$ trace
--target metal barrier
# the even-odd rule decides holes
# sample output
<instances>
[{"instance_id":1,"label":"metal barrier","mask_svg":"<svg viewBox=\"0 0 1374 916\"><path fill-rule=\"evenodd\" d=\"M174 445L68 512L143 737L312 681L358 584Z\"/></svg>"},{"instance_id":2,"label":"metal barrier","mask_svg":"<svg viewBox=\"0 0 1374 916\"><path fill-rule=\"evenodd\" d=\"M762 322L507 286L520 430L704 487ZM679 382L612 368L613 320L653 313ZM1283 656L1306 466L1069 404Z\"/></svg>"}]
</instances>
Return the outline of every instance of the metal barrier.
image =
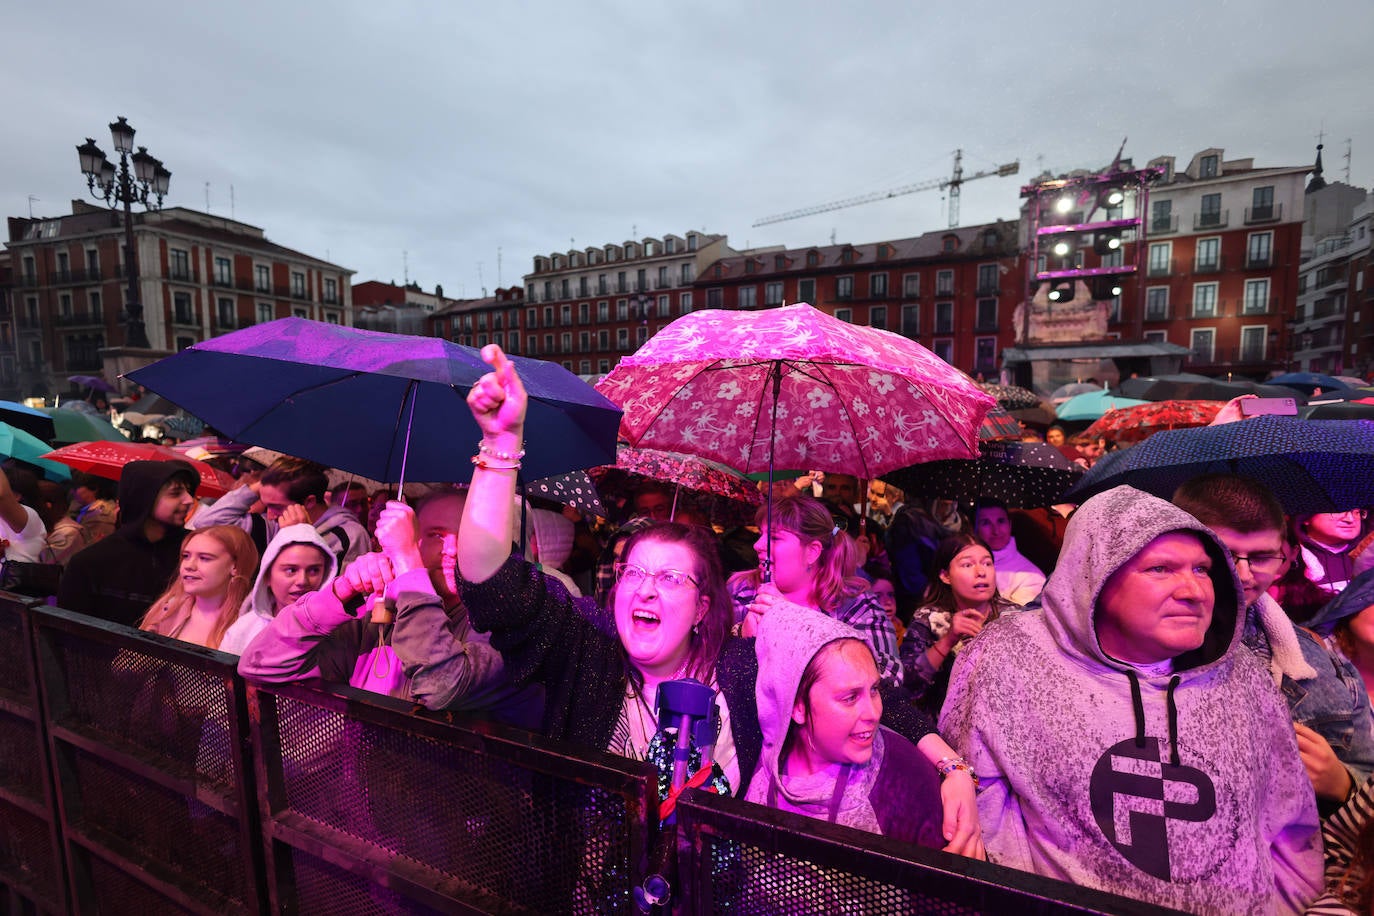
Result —
<instances>
[{"instance_id":1,"label":"metal barrier","mask_svg":"<svg viewBox=\"0 0 1374 916\"><path fill-rule=\"evenodd\" d=\"M461 726L413 714L408 704L345 687L329 693L298 685L249 685L248 693L262 792L262 814L274 911L342 914L384 912L633 913L632 888L644 873L649 845L648 818L656 808L656 776L648 765L609 755L576 755L528 733L473 721Z\"/></svg>"},{"instance_id":2,"label":"metal barrier","mask_svg":"<svg viewBox=\"0 0 1374 916\"><path fill-rule=\"evenodd\" d=\"M685 914L731 913L740 916L787 914L821 914L825 916L896 913L965 916L973 914L1117 914L1131 916L1169 913L1173 911L1043 877L897 841L781 811L691 790L679 801L680 857Z\"/></svg>"},{"instance_id":3,"label":"metal barrier","mask_svg":"<svg viewBox=\"0 0 1374 916\"><path fill-rule=\"evenodd\" d=\"M588 754L511 728L420 713L404 703L349 688L246 684L235 675L235 657L61 610L34 607L0 593L0 887L0 912L201 913L549 913L634 914L632 892L648 871L657 783L649 765L605 754ZM933 913L1146 914L1166 911L1101 893L697 791L679 803L678 887L684 913Z\"/></svg>"}]
</instances>

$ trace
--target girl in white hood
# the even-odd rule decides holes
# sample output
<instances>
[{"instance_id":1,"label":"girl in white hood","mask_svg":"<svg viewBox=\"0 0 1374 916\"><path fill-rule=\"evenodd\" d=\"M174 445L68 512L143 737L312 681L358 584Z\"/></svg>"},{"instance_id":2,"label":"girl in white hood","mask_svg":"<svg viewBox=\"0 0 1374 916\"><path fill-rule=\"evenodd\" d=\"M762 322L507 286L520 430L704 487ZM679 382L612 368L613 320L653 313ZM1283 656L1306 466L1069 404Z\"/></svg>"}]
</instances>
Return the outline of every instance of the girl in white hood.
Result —
<instances>
[{"instance_id":1,"label":"girl in white hood","mask_svg":"<svg viewBox=\"0 0 1374 916\"><path fill-rule=\"evenodd\" d=\"M337 560L313 525L303 523L282 527L267 546L254 587L243 603L238 618L225 634L220 646L221 651L240 654L259 632L264 629L281 608L293 603L308 593L322 589L334 580L337 570Z\"/></svg>"}]
</instances>

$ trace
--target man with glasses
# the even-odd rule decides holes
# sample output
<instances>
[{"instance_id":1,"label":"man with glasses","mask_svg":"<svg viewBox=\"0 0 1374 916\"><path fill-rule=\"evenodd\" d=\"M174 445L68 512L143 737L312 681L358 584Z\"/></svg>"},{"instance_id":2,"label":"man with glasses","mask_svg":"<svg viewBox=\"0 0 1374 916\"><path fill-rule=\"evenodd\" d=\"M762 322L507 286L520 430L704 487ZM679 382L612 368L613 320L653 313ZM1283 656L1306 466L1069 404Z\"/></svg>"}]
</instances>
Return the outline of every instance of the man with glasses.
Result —
<instances>
[{"instance_id":1,"label":"man with glasses","mask_svg":"<svg viewBox=\"0 0 1374 916\"><path fill-rule=\"evenodd\" d=\"M1229 550L1243 588L1247 610L1242 642L1266 664L1289 704L1304 765L1317 796L1319 810L1325 817L1341 806L1374 769L1374 731L1371 727L1370 701L1358 672L1348 662L1333 655L1309 631L1295 627L1275 600L1266 592L1286 569L1290 559L1285 552L1285 521L1282 508L1269 490L1257 481L1237 475L1217 474L1198 476L1178 488L1172 501L1210 528Z\"/></svg>"}]
</instances>

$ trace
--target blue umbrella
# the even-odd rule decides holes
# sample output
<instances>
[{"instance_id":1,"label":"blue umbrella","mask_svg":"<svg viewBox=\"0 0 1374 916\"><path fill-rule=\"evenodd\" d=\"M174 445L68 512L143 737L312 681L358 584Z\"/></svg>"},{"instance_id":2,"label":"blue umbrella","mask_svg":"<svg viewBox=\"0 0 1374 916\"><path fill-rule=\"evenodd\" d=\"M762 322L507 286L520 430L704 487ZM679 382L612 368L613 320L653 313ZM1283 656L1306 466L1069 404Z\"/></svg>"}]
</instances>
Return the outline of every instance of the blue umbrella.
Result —
<instances>
[{"instance_id":1,"label":"blue umbrella","mask_svg":"<svg viewBox=\"0 0 1374 916\"><path fill-rule=\"evenodd\" d=\"M1092 495L1125 483L1168 500L1178 486L1201 473L1233 473L1249 476L1268 486L1291 515L1341 511L1374 505L1374 420L1304 420L1292 417L1260 416L1222 425L1160 432L1134 447L1110 454L1098 462L1065 496L1066 501L1082 502Z\"/></svg>"},{"instance_id":2,"label":"blue umbrella","mask_svg":"<svg viewBox=\"0 0 1374 916\"><path fill-rule=\"evenodd\" d=\"M1310 397L1316 389L1321 389L1324 394L1336 391L1343 391L1348 387L1346 383L1332 376L1323 374L1307 372L1294 372L1277 376L1268 380L1267 384L1290 388Z\"/></svg>"},{"instance_id":3,"label":"blue umbrella","mask_svg":"<svg viewBox=\"0 0 1374 916\"><path fill-rule=\"evenodd\" d=\"M0 421L46 441L51 441L54 431L52 417L43 410L29 407L21 403L7 400L0 400Z\"/></svg>"},{"instance_id":4,"label":"blue umbrella","mask_svg":"<svg viewBox=\"0 0 1374 916\"><path fill-rule=\"evenodd\" d=\"M1058 419L1065 421L1090 421L1097 420L1109 410L1143 404L1147 401L1117 396L1104 389L1096 389L1093 391L1076 395L1058 406L1056 412Z\"/></svg>"},{"instance_id":5,"label":"blue umbrella","mask_svg":"<svg viewBox=\"0 0 1374 916\"><path fill-rule=\"evenodd\" d=\"M58 481L66 481L71 479L71 470L66 465L39 457L52 451L52 447L47 443L28 433L6 423L0 422L0 456L17 460L33 467L49 480Z\"/></svg>"},{"instance_id":6,"label":"blue umbrella","mask_svg":"<svg viewBox=\"0 0 1374 916\"><path fill-rule=\"evenodd\" d=\"M168 398L229 438L313 460L383 482L469 480L480 433L465 400L470 388L488 369L477 350L440 339L376 332L285 317L208 340L128 374L128 378ZM524 473L530 480L613 462L621 410L562 366L534 359L512 357L529 394Z\"/></svg>"},{"instance_id":7,"label":"blue umbrella","mask_svg":"<svg viewBox=\"0 0 1374 916\"><path fill-rule=\"evenodd\" d=\"M1113 394L1152 401L1173 400L1208 400L1227 401L1245 394L1253 394L1263 397L1293 397L1293 390L1281 386L1262 384L1245 379L1216 379L1189 373L1124 379L1112 390Z\"/></svg>"}]
</instances>

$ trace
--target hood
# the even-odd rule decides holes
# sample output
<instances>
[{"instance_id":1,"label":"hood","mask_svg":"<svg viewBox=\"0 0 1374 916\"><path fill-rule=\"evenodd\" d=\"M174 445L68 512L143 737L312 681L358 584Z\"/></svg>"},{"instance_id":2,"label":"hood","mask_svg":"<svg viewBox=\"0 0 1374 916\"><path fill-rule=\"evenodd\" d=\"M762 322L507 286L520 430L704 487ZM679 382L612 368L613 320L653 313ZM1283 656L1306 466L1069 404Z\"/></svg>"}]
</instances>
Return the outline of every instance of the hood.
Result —
<instances>
[{"instance_id":1,"label":"hood","mask_svg":"<svg viewBox=\"0 0 1374 916\"><path fill-rule=\"evenodd\" d=\"M306 544L320 549L326 558L326 573L321 587L329 586L337 574L337 560L332 550L327 546L314 526L305 522L281 528L265 549L254 585L240 611L240 615L252 612L265 619L271 619L279 609L274 606L268 582L269 571L281 552L291 545Z\"/></svg>"},{"instance_id":2,"label":"hood","mask_svg":"<svg viewBox=\"0 0 1374 916\"><path fill-rule=\"evenodd\" d=\"M528 512L528 519L534 533L537 550L537 559L541 566L556 569L561 568L571 554L575 536L575 524L560 513L544 509L530 508Z\"/></svg>"},{"instance_id":3,"label":"hood","mask_svg":"<svg viewBox=\"0 0 1374 916\"><path fill-rule=\"evenodd\" d=\"M763 750L759 766L766 769L772 781L779 782L779 757L792 721L791 717L803 672L815 654L827 643L844 638L863 639L856 630L820 612L790 604L782 604L770 610L761 620L755 645L759 667L756 685L756 698L763 741Z\"/></svg>"},{"instance_id":4,"label":"hood","mask_svg":"<svg viewBox=\"0 0 1374 916\"><path fill-rule=\"evenodd\" d=\"M1070 517L1058 563L1042 591L1042 605L1048 627L1063 650L1120 671L1131 667L1107 656L1099 646L1093 618L1100 592L1109 577L1155 538L1173 531L1197 531L1213 563L1212 574L1215 596L1213 616L1201 648L1176 657L1173 668L1179 672L1208 666L1224 656L1239 639L1244 622L1241 587L1224 546L1211 531L1187 513L1164 500L1128 486L1120 486L1090 498Z\"/></svg>"},{"instance_id":5,"label":"hood","mask_svg":"<svg viewBox=\"0 0 1374 916\"><path fill-rule=\"evenodd\" d=\"M1325 605L1307 622L1306 626L1324 636L1330 635L1341 620L1359 613L1374 604L1374 568L1361 573L1351 580L1348 586Z\"/></svg>"},{"instance_id":6,"label":"hood","mask_svg":"<svg viewBox=\"0 0 1374 916\"><path fill-rule=\"evenodd\" d=\"M187 479L193 495L200 482L200 475L190 463L178 460L134 460L124 465L119 479L118 498L121 525L142 524L152 512L158 491L173 477L180 475Z\"/></svg>"}]
</instances>

